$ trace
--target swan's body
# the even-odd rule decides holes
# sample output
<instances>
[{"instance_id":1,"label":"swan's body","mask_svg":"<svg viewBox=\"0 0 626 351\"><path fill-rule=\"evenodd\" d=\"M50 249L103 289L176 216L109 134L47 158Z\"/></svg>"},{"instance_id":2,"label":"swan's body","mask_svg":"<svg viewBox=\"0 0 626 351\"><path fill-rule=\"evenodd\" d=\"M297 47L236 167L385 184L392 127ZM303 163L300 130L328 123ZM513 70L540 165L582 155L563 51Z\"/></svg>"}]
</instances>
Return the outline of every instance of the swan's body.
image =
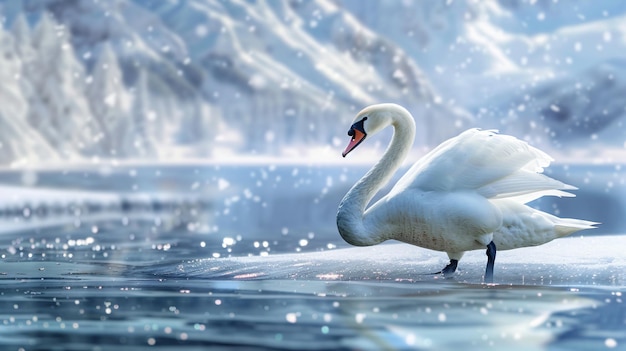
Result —
<instances>
[{"instance_id":1,"label":"swan's body","mask_svg":"<svg viewBox=\"0 0 626 351\"><path fill-rule=\"evenodd\" d=\"M415 123L409 112L400 106L393 104L381 104L367 107L358 114L349 134L353 138L344 152L344 157L367 137L390 125L394 127L394 135L387 150L379 162L351 188L340 204L337 216L338 229L344 240L353 245L368 246L392 239L434 250L447 252L451 263L441 272L452 274L464 252L487 247L489 261L484 280L491 281L496 249L503 250L539 245L580 230L592 228L595 223L576 219L562 219L529 207L526 203L545 195L574 196L564 191L575 188L541 174L552 159L541 151L513 137L475 129L471 129L443 143L414 164L386 196L367 208L372 198L389 180L405 159L413 143L415 132Z\"/></svg>"}]
</instances>

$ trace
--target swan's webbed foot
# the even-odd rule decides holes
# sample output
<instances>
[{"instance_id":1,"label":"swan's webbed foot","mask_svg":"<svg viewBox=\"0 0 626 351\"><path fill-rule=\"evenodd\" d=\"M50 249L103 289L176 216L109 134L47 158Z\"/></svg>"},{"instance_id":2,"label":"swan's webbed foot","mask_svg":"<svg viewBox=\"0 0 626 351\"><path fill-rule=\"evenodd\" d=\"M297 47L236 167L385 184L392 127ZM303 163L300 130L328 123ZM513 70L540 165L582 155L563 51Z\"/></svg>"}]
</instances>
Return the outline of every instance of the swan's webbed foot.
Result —
<instances>
[{"instance_id":1,"label":"swan's webbed foot","mask_svg":"<svg viewBox=\"0 0 626 351\"><path fill-rule=\"evenodd\" d=\"M458 264L458 260L455 259L451 259L449 264L444 267L441 271L434 273L435 274L443 274L445 278L449 278L453 276L457 268Z\"/></svg>"},{"instance_id":2,"label":"swan's webbed foot","mask_svg":"<svg viewBox=\"0 0 626 351\"><path fill-rule=\"evenodd\" d=\"M488 260L485 273L484 280L485 283L493 283L493 276L494 266L496 254L496 247L493 241L491 241L487 246L486 254L488 258Z\"/></svg>"}]
</instances>

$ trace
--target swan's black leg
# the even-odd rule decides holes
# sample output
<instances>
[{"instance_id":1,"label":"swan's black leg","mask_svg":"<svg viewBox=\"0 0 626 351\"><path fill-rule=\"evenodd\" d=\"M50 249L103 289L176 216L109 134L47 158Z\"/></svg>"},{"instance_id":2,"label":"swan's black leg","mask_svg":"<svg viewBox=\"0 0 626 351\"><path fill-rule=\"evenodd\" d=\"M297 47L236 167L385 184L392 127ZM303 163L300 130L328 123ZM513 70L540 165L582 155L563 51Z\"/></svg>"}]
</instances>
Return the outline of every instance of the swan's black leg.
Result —
<instances>
[{"instance_id":1,"label":"swan's black leg","mask_svg":"<svg viewBox=\"0 0 626 351\"><path fill-rule=\"evenodd\" d=\"M455 272L457 268L458 264L458 260L454 259L451 259L449 264L444 267L441 272L446 278L451 277Z\"/></svg>"},{"instance_id":2,"label":"swan's black leg","mask_svg":"<svg viewBox=\"0 0 626 351\"><path fill-rule=\"evenodd\" d=\"M484 279L485 283L493 283L493 276L494 266L496 254L496 247L493 241L491 241L487 246L486 254L488 258Z\"/></svg>"},{"instance_id":3,"label":"swan's black leg","mask_svg":"<svg viewBox=\"0 0 626 351\"><path fill-rule=\"evenodd\" d=\"M449 278L454 274L457 268L458 264L458 260L454 259L451 259L449 264L445 266L442 270L434 273L429 273L433 275L442 274L445 276L443 277Z\"/></svg>"}]
</instances>

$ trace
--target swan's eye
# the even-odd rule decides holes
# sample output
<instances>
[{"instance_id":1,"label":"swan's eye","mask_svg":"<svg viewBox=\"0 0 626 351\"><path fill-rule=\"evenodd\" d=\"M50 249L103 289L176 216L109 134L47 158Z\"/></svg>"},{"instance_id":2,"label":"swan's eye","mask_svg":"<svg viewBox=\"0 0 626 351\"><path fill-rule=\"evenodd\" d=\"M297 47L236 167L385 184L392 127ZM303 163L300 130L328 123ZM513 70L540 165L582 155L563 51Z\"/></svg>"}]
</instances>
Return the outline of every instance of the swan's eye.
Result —
<instances>
[{"instance_id":1,"label":"swan's eye","mask_svg":"<svg viewBox=\"0 0 626 351\"><path fill-rule=\"evenodd\" d=\"M354 138L354 129L350 129L348 132L348 136L352 136L350 137Z\"/></svg>"}]
</instances>

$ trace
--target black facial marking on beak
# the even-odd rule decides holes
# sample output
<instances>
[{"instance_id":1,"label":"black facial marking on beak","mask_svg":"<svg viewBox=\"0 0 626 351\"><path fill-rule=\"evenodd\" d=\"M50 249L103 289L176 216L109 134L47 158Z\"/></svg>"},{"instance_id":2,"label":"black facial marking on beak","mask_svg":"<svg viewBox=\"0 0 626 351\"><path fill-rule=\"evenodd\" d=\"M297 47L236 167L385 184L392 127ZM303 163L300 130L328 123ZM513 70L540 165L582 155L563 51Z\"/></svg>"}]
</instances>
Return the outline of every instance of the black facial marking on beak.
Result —
<instances>
[{"instance_id":1,"label":"black facial marking on beak","mask_svg":"<svg viewBox=\"0 0 626 351\"><path fill-rule=\"evenodd\" d=\"M355 148L362 142L364 141L367 134L364 129L364 123L367 119L367 117L363 117L362 119L357 122L353 124L348 132L348 136L350 136L351 140L349 144L346 148L342 155L344 157L351 151Z\"/></svg>"},{"instance_id":2,"label":"black facial marking on beak","mask_svg":"<svg viewBox=\"0 0 626 351\"><path fill-rule=\"evenodd\" d=\"M355 133L354 130L357 130L366 135L367 134L364 129L364 123L367 119L367 115L360 120L356 122L353 124L348 132L348 136L349 136L353 137Z\"/></svg>"}]
</instances>

